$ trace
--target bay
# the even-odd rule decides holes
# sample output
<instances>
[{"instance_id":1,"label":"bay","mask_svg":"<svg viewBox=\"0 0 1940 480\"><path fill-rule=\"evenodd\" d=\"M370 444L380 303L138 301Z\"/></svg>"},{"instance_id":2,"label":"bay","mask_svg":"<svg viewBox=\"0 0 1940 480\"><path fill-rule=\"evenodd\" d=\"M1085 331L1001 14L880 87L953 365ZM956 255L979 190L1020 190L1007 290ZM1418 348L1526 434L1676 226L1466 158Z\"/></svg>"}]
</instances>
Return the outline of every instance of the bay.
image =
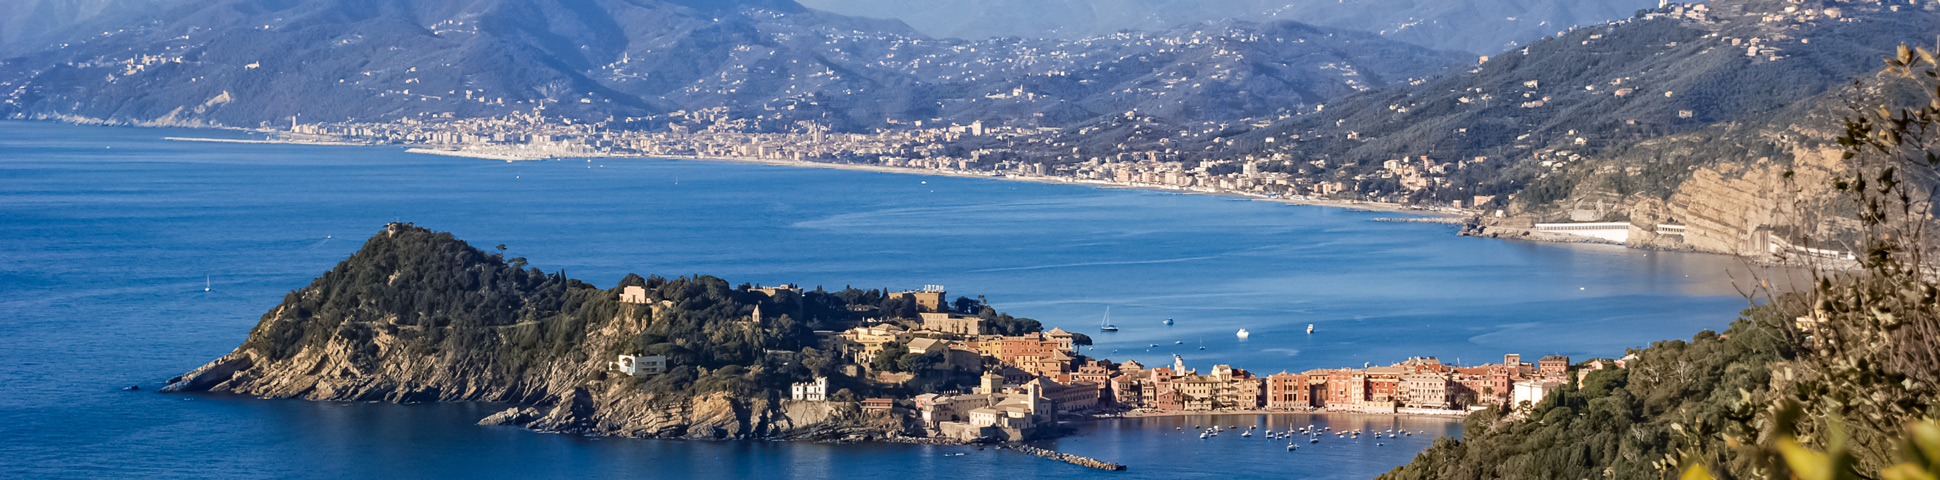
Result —
<instances>
[{"instance_id":1,"label":"bay","mask_svg":"<svg viewBox=\"0 0 1940 480\"><path fill-rule=\"evenodd\" d=\"M1152 364L1180 355L1194 369L1229 364L1259 373L1390 363L1417 355L1470 364L1499 360L1504 353L1618 357L1625 349L1725 326L1745 304L1732 285L1748 277L1740 260L1717 256L1460 238L1447 225L1370 222L1387 214L1142 190L715 162L609 159L509 163L409 154L398 148L173 142L161 137L233 135L229 133L0 121L0 366L0 477L91 478L117 475L270 478L399 477L709 478L931 475L971 478L1030 476L1368 478L1406 461L1438 435L1459 435L1459 423L1436 419L1307 415L1149 418L1079 424L1078 434L1041 445L1131 465L1129 473L1113 474L977 447L666 441L570 437L471 425L489 406L344 404L151 393L160 382L232 350L267 309L355 250L388 221L408 221L531 260L533 266L609 286L628 273L719 276L735 283L904 289L939 283L955 295L982 295L1001 310L1094 337L1093 355ZM1199 439L1176 430L1212 423L1397 428L1425 432L1383 445L1326 442L1291 453L1265 439ZM1120 333L1096 331L1107 306Z\"/></svg>"}]
</instances>

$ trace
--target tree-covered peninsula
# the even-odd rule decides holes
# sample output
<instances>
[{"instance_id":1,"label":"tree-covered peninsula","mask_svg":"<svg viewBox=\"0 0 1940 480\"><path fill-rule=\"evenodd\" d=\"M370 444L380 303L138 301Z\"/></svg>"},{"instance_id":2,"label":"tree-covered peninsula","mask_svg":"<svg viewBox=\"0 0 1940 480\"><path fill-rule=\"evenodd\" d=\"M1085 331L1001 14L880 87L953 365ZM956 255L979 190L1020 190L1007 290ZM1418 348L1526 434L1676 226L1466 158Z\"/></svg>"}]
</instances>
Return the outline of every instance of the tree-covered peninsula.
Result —
<instances>
[{"instance_id":1,"label":"tree-covered peninsula","mask_svg":"<svg viewBox=\"0 0 1940 480\"><path fill-rule=\"evenodd\" d=\"M896 382L876 382L827 346L827 332L859 324L912 324L918 311L911 296L876 290L735 286L715 277L660 278L629 275L610 289L526 266L526 260L484 251L446 234L406 224L391 224L364 244L361 249L269 311L234 352L170 381L168 392L215 391L265 397L339 401L438 402L503 402L513 407L489 420L538 430L652 437L849 439L897 434L904 428L896 416L864 414L853 401L868 396L906 396L970 384L982 368L955 371L926 368L943 361L940 353L892 352L864 370L890 375ZM1040 331L1038 322L998 313L975 300L960 297L950 306L974 312L995 331L1021 335ZM846 402L791 402L791 383L829 378L828 395ZM622 355L664 359L665 371L635 376L618 370L615 359Z\"/></svg>"}]
</instances>

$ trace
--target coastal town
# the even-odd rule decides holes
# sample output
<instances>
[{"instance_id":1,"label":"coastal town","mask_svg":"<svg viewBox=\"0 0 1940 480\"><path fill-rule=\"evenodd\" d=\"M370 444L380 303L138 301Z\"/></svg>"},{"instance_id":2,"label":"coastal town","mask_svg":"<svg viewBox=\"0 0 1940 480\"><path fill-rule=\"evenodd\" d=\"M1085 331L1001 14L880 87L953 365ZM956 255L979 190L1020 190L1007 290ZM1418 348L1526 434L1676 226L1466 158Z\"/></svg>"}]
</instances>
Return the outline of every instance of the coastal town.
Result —
<instances>
[{"instance_id":1,"label":"coastal town","mask_svg":"<svg viewBox=\"0 0 1940 480\"><path fill-rule=\"evenodd\" d=\"M790 132L762 132L729 117L726 111L677 112L665 128L652 131L624 128L640 119L582 122L548 117L542 105L524 113L488 118L410 118L387 122L300 123L294 118L288 129L263 129L285 141L306 142L389 144L413 146L412 152L511 161L568 158L636 157L712 159L914 170L928 173L1129 186L1270 198L1401 203L1412 193L1449 183L1448 174L1488 160L1437 161L1426 157L1392 159L1371 172L1336 175L1326 159L1297 159L1289 153L1210 160L1179 148L1140 149L1114 148L1111 153L1093 153L1059 144L1063 131L1058 128L946 123L940 120L896 122L893 127L864 133L834 133L826 126L805 122ZM1421 203L1420 208L1454 211L1492 204L1496 197L1484 195L1445 203ZM1180 131L1167 145L1219 134L1228 126L1211 125L1204 129ZM1368 181L1396 184L1387 194L1361 195L1355 186Z\"/></svg>"},{"instance_id":2,"label":"coastal town","mask_svg":"<svg viewBox=\"0 0 1940 480\"><path fill-rule=\"evenodd\" d=\"M792 132L763 132L720 111L679 112L660 130L636 129L642 118L585 122L549 117L543 105L524 113L490 118L410 118L387 122L298 123L295 118L287 128L262 127L272 142L336 145L381 144L409 146L414 153L509 161L573 158L592 160L607 158L659 158L726 161L1074 184L1234 196L1269 201L1424 214L1437 217L1427 221L1461 225L1460 235L1565 243L1603 243L1650 249L1683 250L1733 254L1776 263L1790 259L1851 260L1852 253L1791 240L1769 228L1743 228L1721 212L1680 204L1669 206L1663 218L1606 219L1611 203L1573 209L1561 218L1548 220L1507 207L1514 195L1470 195L1454 199L1436 197L1478 170L1503 166L1504 158L1437 159L1429 156L1395 158L1371 165L1332 164L1328 158L1302 156L1295 147L1233 157L1210 157L1180 148L1184 139L1216 139L1225 126L1178 131L1167 147L1150 148L1116 145L1103 150L1072 147L1061 142L1071 133L1056 128L913 121L865 133L840 133L818 124L802 123ZM1535 152L1545 170L1560 170L1583 157L1566 149ZM1695 7L1673 13L1702 16L1705 11ZM1295 145L1300 138L1264 140ZM212 141L240 141L223 139L178 139Z\"/></svg>"},{"instance_id":3,"label":"coastal town","mask_svg":"<svg viewBox=\"0 0 1940 480\"><path fill-rule=\"evenodd\" d=\"M1623 368L1631 358L1574 363L1566 356L1549 355L1529 363L1517 354L1506 354L1500 363L1465 366L1444 363L1433 357L1409 358L1391 365L1262 374L1230 365L1192 366L1178 354L1167 365L1145 365L1135 361L1116 362L1079 353L1090 338L1060 328L1014 335L998 334L991 318L956 312L947 298L941 287L889 293L889 298L907 300L919 310L915 319L872 319L842 331L815 331L821 349L837 353L841 364L836 373L793 384L788 393L791 401L850 403L862 412L901 420L907 437L954 443L1015 442L1055 435L1063 422L1093 418L1204 413L1274 413L1329 412L1365 414L1458 416L1493 407L1513 414L1541 402L1546 395L1597 370ZM901 397L863 397L838 384L861 388L910 384L918 377L965 379L967 385ZM666 357L622 355L610 367L626 375L649 376L667 372ZM933 359L906 371L894 371L885 357L923 356ZM624 303L650 303L641 287L627 287L620 297ZM772 296L779 291L801 292L798 286L755 288ZM796 358L796 352L770 352L786 359Z\"/></svg>"}]
</instances>

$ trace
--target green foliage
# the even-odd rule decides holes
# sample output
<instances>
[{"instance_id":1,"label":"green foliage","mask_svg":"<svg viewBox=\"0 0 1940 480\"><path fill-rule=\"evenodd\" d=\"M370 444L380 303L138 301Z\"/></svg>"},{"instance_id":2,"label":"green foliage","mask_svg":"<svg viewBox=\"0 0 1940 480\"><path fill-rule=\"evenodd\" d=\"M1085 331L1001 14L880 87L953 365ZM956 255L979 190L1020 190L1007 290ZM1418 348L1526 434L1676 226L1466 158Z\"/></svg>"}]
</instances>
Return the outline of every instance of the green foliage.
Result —
<instances>
[{"instance_id":1,"label":"green foliage","mask_svg":"<svg viewBox=\"0 0 1940 480\"><path fill-rule=\"evenodd\" d=\"M954 300L951 305L955 311L963 313L976 313L981 311L983 307L981 302L975 299L961 296Z\"/></svg>"},{"instance_id":2,"label":"green foliage","mask_svg":"<svg viewBox=\"0 0 1940 480\"><path fill-rule=\"evenodd\" d=\"M810 347L803 350L801 354L801 365L806 369L807 377L827 377L833 375L836 364L839 360L818 349Z\"/></svg>"},{"instance_id":3,"label":"green foliage","mask_svg":"<svg viewBox=\"0 0 1940 480\"><path fill-rule=\"evenodd\" d=\"M937 365L942 364L944 360L942 352L933 352L926 353L906 353L897 358L896 365L901 372L927 372Z\"/></svg>"},{"instance_id":4,"label":"green foliage","mask_svg":"<svg viewBox=\"0 0 1940 480\"><path fill-rule=\"evenodd\" d=\"M1747 435L1747 429L1737 426L1757 411L1745 393L1763 388L1771 372L1762 366L1790 357L1792 351L1783 339L1784 317L1768 308L1751 309L1723 335L1704 331L1687 341L1664 341L1634 352L1639 357L1625 369L1594 372L1584 379L1582 387L1565 386L1528 410L1520 419L1505 419L1499 412L1484 410L1468 417L1463 440L1439 441L1411 462L1381 477L1392 479L1446 479L1659 478L1676 469L1677 461L1693 449L1693 433Z\"/></svg>"},{"instance_id":5,"label":"green foliage","mask_svg":"<svg viewBox=\"0 0 1940 480\"><path fill-rule=\"evenodd\" d=\"M1013 317L1007 314L995 314L986 318L994 333L1007 336L1014 336L1042 332L1042 325L1034 319Z\"/></svg>"},{"instance_id":6,"label":"green foliage","mask_svg":"<svg viewBox=\"0 0 1940 480\"><path fill-rule=\"evenodd\" d=\"M351 339L368 339L379 333L430 341L412 342L428 353L455 346L469 346L486 340L471 335L450 336L451 330L533 326L554 327L516 332L518 344L527 349L549 348L571 343L578 331L551 323L563 312L591 308L587 297L568 295L570 291L592 287L560 275L516 268L445 234L407 225L399 225L395 233L376 235L359 251L303 289L289 293L280 307L265 314L242 348L258 351L272 361L286 359L305 348L319 346L340 334Z\"/></svg>"},{"instance_id":7,"label":"green foliage","mask_svg":"<svg viewBox=\"0 0 1940 480\"><path fill-rule=\"evenodd\" d=\"M769 349L797 351L813 342L812 330L786 316L753 320L754 307L768 301L764 294L731 288L726 280L705 276L672 279L649 293L649 298L672 303L671 308L657 309L652 320L639 338L639 343L655 353L670 355L670 361L710 368L719 368L730 365L754 365L761 363L763 351ZM783 310L780 305L769 304L767 311Z\"/></svg>"},{"instance_id":8,"label":"green foliage","mask_svg":"<svg viewBox=\"0 0 1940 480\"><path fill-rule=\"evenodd\" d=\"M1940 415L1933 399L1940 396L1940 286L1928 259L1934 254L1931 187L1940 160L1940 70L1931 50L1902 47L1888 61L1887 77L1899 80L1898 89L1882 89L1870 104L1854 103L1854 115L1845 120L1845 134L1838 139L1852 170L1834 183L1852 201L1862 226L1857 269L1819 271L1812 300L1796 307L1809 320L1812 339L1806 346L1812 354L1787 366L1781 389L1806 412L1795 425L1774 421L1774 434L1793 435L1806 445L1847 445L1859 471L1878 471L1894 462L1890 453L1902 427L1912 419Z\"/></svg>"},{"instance_id":9,"label":"green foliage","mask_svg":"<svg viewBox=\"0 0 1940 480\"><path fill-rule=\"evenodd\" d=\"M907 371L900 362L903 357L910 353L904 344L891 342L884 345L881 350L874 358L871 367L877 371L898 372Z\"/></svg>"},{"instance_id":10,"label":"green foliage","mask_svg":"<svg viewBox=\"0 0 1940 480\"><path fill-rule=\"evenodd\" d=\"M1390 472L1385 478L1652 478L1681 473L1682 478L1933 479L1940 454L1940 428L1928 419L1905 433L1906 424L1939 415L1940 355L1940 286L1926 258L1933 252L1931 195L1940 133L1940 73L1931 50L1902 48L1888 62L1888 73L1916 86L1910 96L1880 95L1878 105L1856 105L1840 140L1852 170L1833 185L1851 200L1861 224L1856 268L1826 267L1816 271L1811 289L1794 293L1759 292L1765 302L1749 310L1723 336L1704 331L1688 342L1660 342L1640 351L1628 370L1595 373L1584 379L1581 389L1564 388L1530 409L1522 419L1499 420L1490 412L1470 416L1464 440L1439 441L1412 463Z\"/></svg>"},{"instance_id":11,"label":"green foliage","mask_svg":"<svg viewBox=\"0 0 1940 480\"><path fill-rule=\"evenodd\" d=\"M364 247L303 289L289 293L282 304L264 316L241 348L276 362L333 342L342 346L352 362L375 372L381 364L405 357L456 356L480 382L516 382L530 374L545 373L560 364L599 364L621 354L665 355L671 368L667 374L627 381L647 392L666 394L724 392L751 395L785 389L788 382L835 374L843 359L817 348L812 325L839 326L859 319L851 301L890 311L914 311L903 299L887 299L882 292L854 290L764 293L730 286L726 280L705 276L675 278L625 276L613 289L601 289L559 274L520 268L520 260L482 251L443 233L398 223L367 241ZM874 366L887 371L924 371L941 362L941 354L909 355L903 345L893 345ZM607 328L615 321L628 322L625 331L636 332L631 338L587 348L587 333ZM645 287L649 306L624 305L618 300L624 287ZM1037 331L1037 322L1003 316L1012 332ZM785 362L768 351L798 352L799 362ZM392 345L387 354L379 345Z\"/></svg>"},{"instance_id":12,"label":"green foliage","mask_svg":"<svg viewBox=\"0 0 1940 480\"><path fill-rule=\"evenodd\" d=\"M1774 446L1766 449L1767 453L1782 458L1794 477L1800 480L1858 480L1871 477L1863 474L1856 466L1857 461L1837 429L1826 452L1821 452L1800 444L1796 438L1788 436L1779 439ZM1886 480L1940 480L1940 422L1927 419L1908 427L1900 442L1899 463L1881 470L1877 477ZM1701 465L1693 465L1681 476L1685 480L1715 480L1716 476Z\"/></svg>"},{"instance_id":13,"label":"green foliage","mask_svg":"<svg viewBox=\"0 0 1940 480\"><path fill-rule=\"evenodd\" d=\"M1901 446L1901 463L1882 471L1882 478L1889 480L1933 480L1940 479L1940 423L1931 418L1910 427L1908 433Z\"/></svg>"}]
</instances>

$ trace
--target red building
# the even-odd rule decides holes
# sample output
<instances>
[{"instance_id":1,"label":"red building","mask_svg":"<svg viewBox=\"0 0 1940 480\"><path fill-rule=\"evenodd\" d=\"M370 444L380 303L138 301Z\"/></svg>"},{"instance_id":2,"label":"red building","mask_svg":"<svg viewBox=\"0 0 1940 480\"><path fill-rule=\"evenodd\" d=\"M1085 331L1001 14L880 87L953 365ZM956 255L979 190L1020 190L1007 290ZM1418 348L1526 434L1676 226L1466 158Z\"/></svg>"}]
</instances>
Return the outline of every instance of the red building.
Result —
<instances>
[{"instance_id":1,"label":"red building","mask_svg":"<svg viewBox=\"0 0 1940 480\"><path fill-rule=\"evenodd\" d=\"M1314 407L1313 402L1313 391L1309 376L1301 374L1282 373L1270 375L1266 379L1267 398L1266 405L1268 409L1282 410L1291 409L1305 409Z\"/></svg>"},{"instance_id":2,"label":"red building","mask_svg":"<svg viewBox=\"0 0 1940 480\"><path fill-rule=\"evenodd\" d=\"M1410 367L1398 364L1392 366L1367 368L1361 371L1365 378L1365 393L1357 398L1367 404L1378 405L1390 405L1399 400L1402 394L1402 384L1401 377L1411 371Z\"/></svg>"},{"instance_id":3,"label":"red building","mask_svg":"<svg viewBox=\"0 0 1940 480\"><path fill-rule=\"evenodd\" d=\"M1149 376L1145 383L1142 394L1147 402L1148 407L1160 410L1174 411L1184 409L1184 397L1177 391L1173 369L1169 367L1160 367L1146 370Z\"/></svg>"}]
</instances>

